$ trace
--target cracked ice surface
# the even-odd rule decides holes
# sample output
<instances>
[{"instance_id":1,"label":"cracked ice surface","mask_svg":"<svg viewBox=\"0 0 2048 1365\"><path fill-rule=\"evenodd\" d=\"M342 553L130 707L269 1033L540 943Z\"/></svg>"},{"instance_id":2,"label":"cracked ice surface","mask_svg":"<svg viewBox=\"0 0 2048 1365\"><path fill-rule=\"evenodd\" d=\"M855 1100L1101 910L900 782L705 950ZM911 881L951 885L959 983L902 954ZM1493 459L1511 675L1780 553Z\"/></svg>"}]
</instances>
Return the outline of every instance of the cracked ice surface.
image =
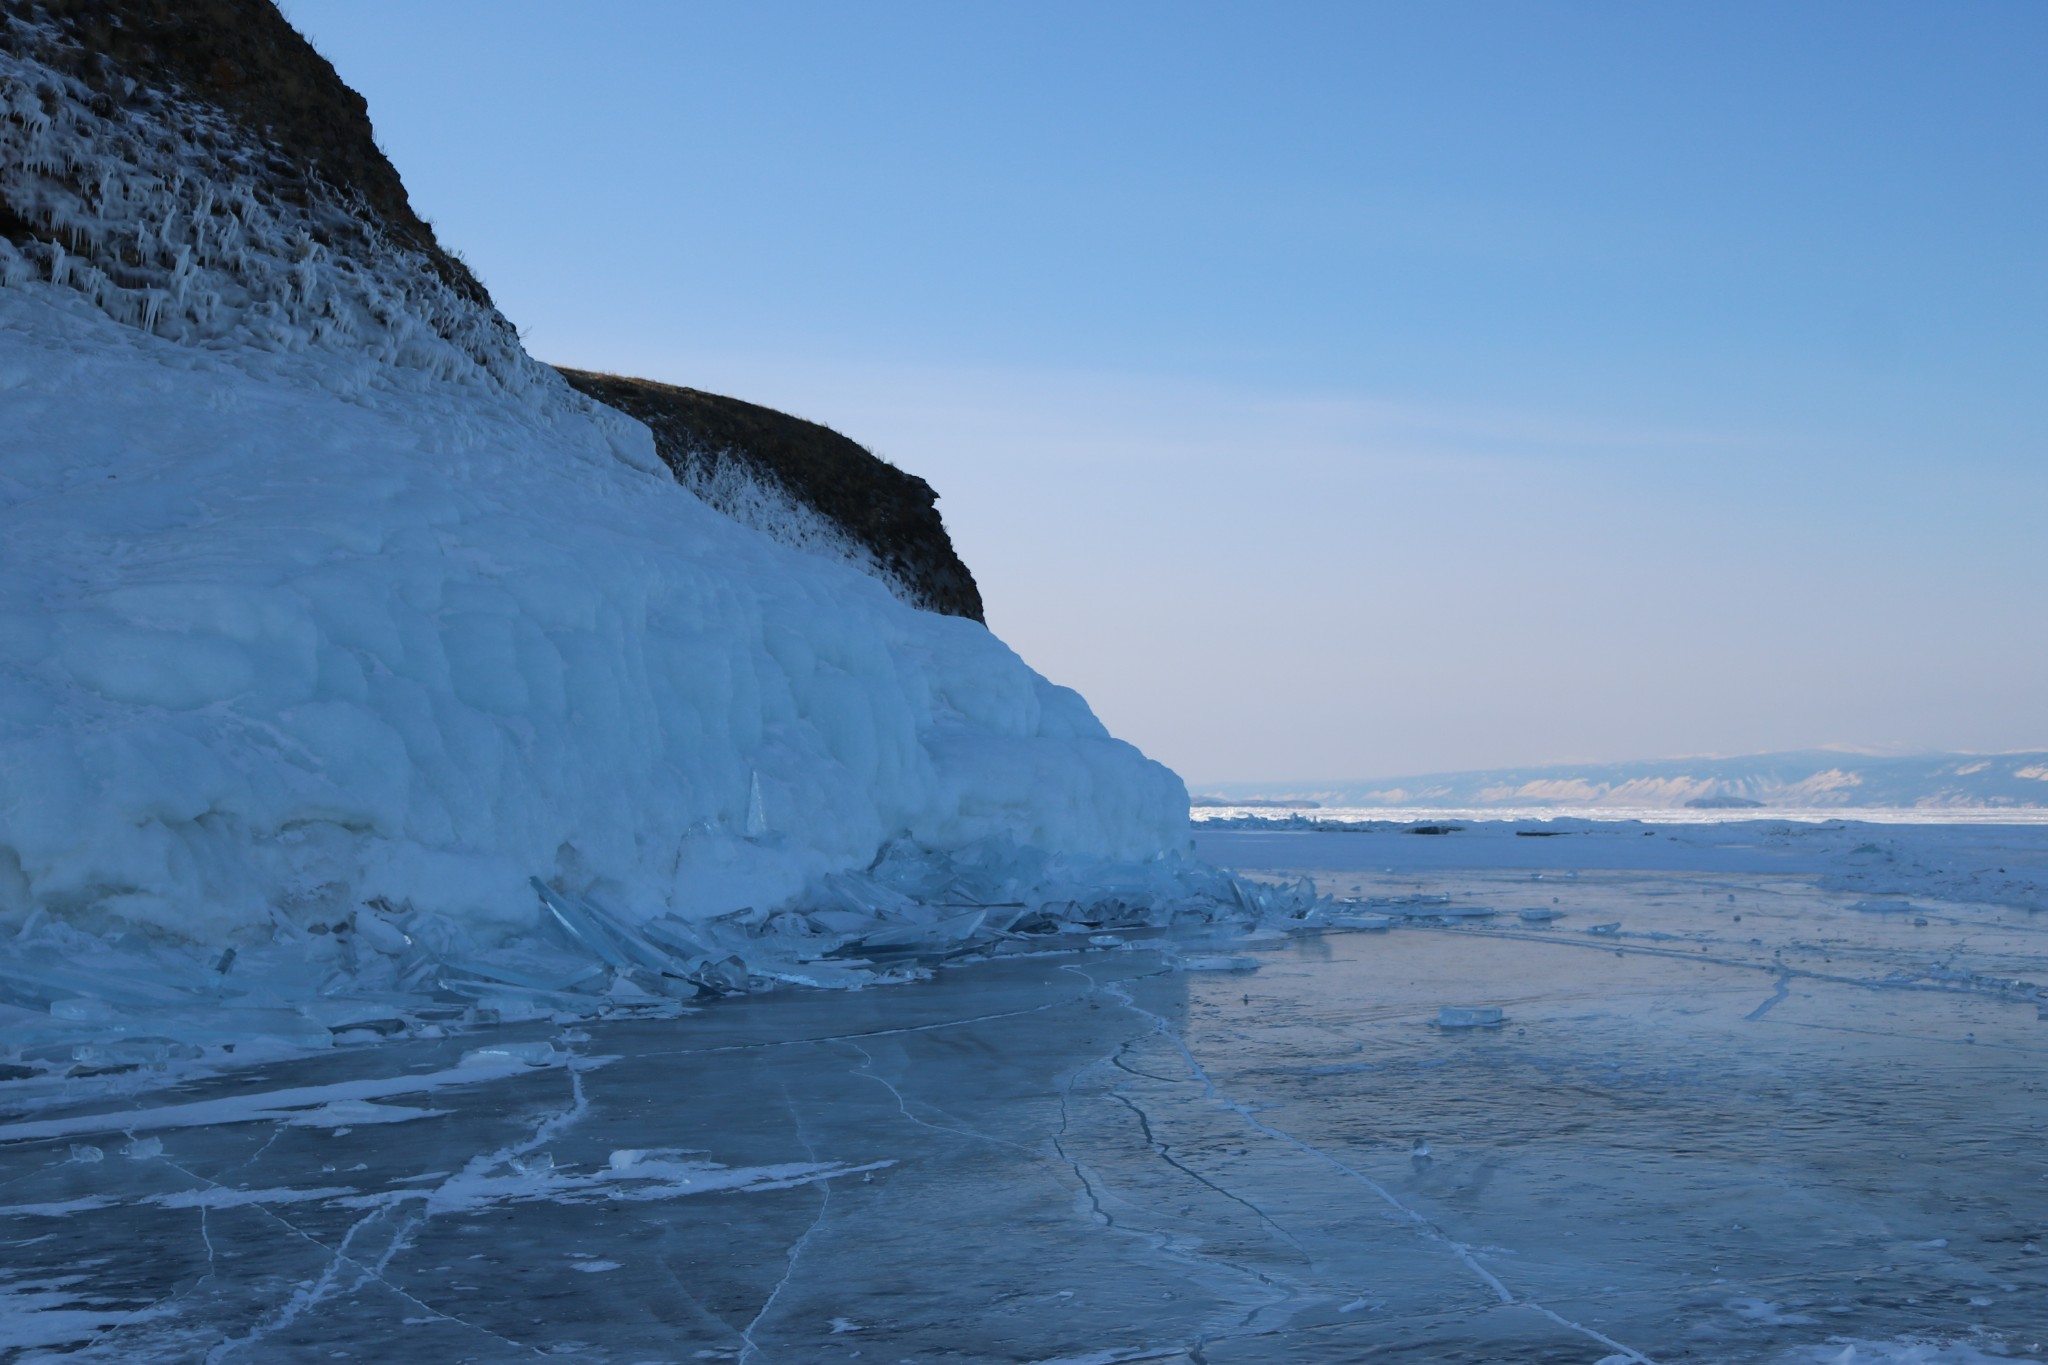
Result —
<instances>
[{"instance_id":1,"label":"cracked ice surface","mask_svg":"<svg viewBox=\"0 0 2048 1365\"><path fill-rule=\"evenodd\" d=\"M1871 894L1730 837L1642 869L1559 838L1511 846L1519 866L1395 835L1204 835L1209 856L1280 875L1307 872L1395 926L1237 941L1156 939L1094 952L1014 956L889 989L734 998L686 1019L530 1024L267 1064L146 1096L42 1107L0 1131L0 1348L108 1360L1027 1361L1413 1361L1960 1362L2041 1357L2048 1289L2048 1034L2036 985L2048 979L2048 923L2025 909L1904 891L1911 908L1870 910ZM1499 1026L1443 1027L1443 1007L1501 1009Z\"/></svg>"}]
</instances>

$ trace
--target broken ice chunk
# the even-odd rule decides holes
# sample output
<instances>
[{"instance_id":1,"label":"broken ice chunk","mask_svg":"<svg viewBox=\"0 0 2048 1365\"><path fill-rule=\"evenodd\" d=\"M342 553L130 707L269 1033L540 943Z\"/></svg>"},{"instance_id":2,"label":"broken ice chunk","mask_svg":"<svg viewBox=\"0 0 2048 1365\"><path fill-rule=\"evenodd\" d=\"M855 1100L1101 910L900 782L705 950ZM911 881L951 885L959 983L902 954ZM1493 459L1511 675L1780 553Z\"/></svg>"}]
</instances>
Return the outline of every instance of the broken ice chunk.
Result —
<instances>
[{"instance_id":1,"label":"broken ice chunk","mask_svg":"<svg viewBox=\"0 0 2048 1365\"><path fill-rule=\"evenodd\" d=\"M567 1055L554 1048L551 1042L543 1040L526 1042L499 1042L465 1052L459 1062L464 1066L501 1064L507 1061L516 1061L537 1066L552 1065L562 1060Z\"/></svg>"},{"instance_id":2,"label":"broken ice chunk","mask_svg":"<svg viewBox=\"0 0 2048 1365\"><path fill-rule=\"evenodd\" d=\"M759 975L769 980L813 988L850 990L862 988L875 982L877 978L866 959L849 959L838 963L806 961L779 968L763 965L759 969Z\"/></svg>"},{"instance_id":3,"label":"broken ice chunk","mask_svg":"<svg viewBox=\"0 0 2048 1365\"><path fill-rule=\"evenodd\" d=\"M472 1016L476 1023L516 1023L549 1017L554 1004L570 998L553 993L518 992L510 988L488 989L450 977L441 983L452 992L477 994ZM547 995L548 1000L537 999L535 995Z\"/></svg>"},{"instance_id":4,"label":"broken ice chunk","mask_svg":"<svg viewBox=\"0 0 2048 1365\"><path fill-rule=\"evenodd\" d=\"M602 976L604 965L588 958L529 943L486 950L463 956L451 956L447 961L448 968L469 977L536 991L561 992L579 988L594 989L593 979Z\"/></svg>"},{"instance_id":5,"label":"broken ice chunk","mask_svg":"<svg viewBox=\"0 0 2048 1365\"><path fill-rule=\"evenodd\" d=\"M97 998L79 997L53 1000L49 1007L52 1017L67 1023L92 1024L100 1041L96 1046L113 1046L111 1040L126 1036L135 1037L152 1056L125 1056L117 1065L146 1065L187 1054L177 1049L215 1041L236 1042L258 1037L294 1046L326 1048L334 1041L331 1031L293 1010L242 1007L239 1001L212 1002L191 1008L145 1004L129 1012Z\"/></svg>"},{"instance_id":6,"label":"broken ice chunk","mask_svg":"<svg viewBox=\"0 0 2048 1365\"><path fill-rule=\"evenodd\" d=\"M1612 922L1604 924L1591 926L1585 931L1591 934L1612 936L1618 934L1621 927L1620 922Z\"/></svg>"},{"instance_id":7,"label":"broken ice chunk","mask_svg":"<svg viewBox=\"0 0 2048 1365\"><path fill-rule=\"evenodd\" d=\"M830 908L818 908L805 911L806 915L820 932L855 937L876 927L879 922L874 916L847 910Z\"/></svg>"},{"instance_id":8,"label":"broken ice chunk","mask_svg":"<svg viewBox=\"0 0 2048 1365\"><path fill-rule=\"evenodd\" d=\"M898 920L915 917L920 909L916 899L863 874L834 873L824 878L821 887L836 899L843 909L871 920Z\"/></svg>"},{"instance_id":9,"label":"broken ice chunk","mask_svg":"<svg viewBox=\"0 0 2048 1365\"><path fill-rule=\"evenodd\" d=\"M556 891L535 877L528 880L557 924L576 942L618 973L641 967L656 972L679 971L680 966L672 953L650 941L624 918L587 896L576 896Z\"/></svg>"},{"instance_id":10,"label":"broken ice chunk","mask_svg":"<svg viewBox=\"0 0 2048 1365\"><path fill-rule=\"evenodd\" d=\"M413 946L413 939L395 924L374 911L366 908L357 911L353 922L357 937L376 951L391 956L400 956Z\"/></svg>"},{"instance_id":11,"label":"broken ice chunk","mask_svg":"<svg viewBox=\"0 0 2048 1365\"><path fill-rule=\"evenodd\" d=\"M94 1069L118 1070L146 1066L160 1069L173 1055L185 1061L202 1055L199 1049L186 1045L142 1039L78 1044L71 1049L72 1058L83 1067Z\"/></svg>"},{"instance_id":12,"label":"broken ice chunk","mask_svg":"<svg viewBox=\"0 0 2048 1365\"><path fill-rule=\"evenodd\" d=\"M1258 970L1261 964L1257 957L1214 955L1182 958L1178 964L1180 970L1188 972L1250 972Z\"/></svg>"},{"instance_id":13,"label":"broken ice chunk","mask_svg":"<svg viewBox=\"0 0 2048 1365\"><path fill-rule=\"evenodd\" d=\"M663 916L641 925L641 932L653 946L666 949L682 959L704 959L713 956L713 950L690 926L672 916Z\"/></svg>"},{"instance_id":14,"label":"broken ice chunk","mask_svg":"<svg viewBox=\"0 0 2048 1365\"><path fill-rule=\"evenodd\" d=\"M338 1137L356 1125L397 1123L417 1119L443 1116L451 1111L343 1098L312 1108L294 1112L285 1122L292 1127L333 1129Z\"/></svg>"},{"instance_id":15,"label":"broken ice chunk","mask_svg":"<svg viewBox=\"0 0 2048 1365\"><path fill-rule=\"evenodd\" d=\"M718 961L701 963L689 978L708 992L715 995L744 993L749 987L749 975L746 963L737 955L729 955Z\"/></svg>"},{"instance_id":16,"label":"broken ice chunk","mask_svg":"<svg viewBox=\"0 0 2048 1365\"><path fill-rule=\"evenodd\" d=\"M1440 1008L1437 1023L1440 1028L1457 1029L1498 1027L1505 1021L1501 1007L1483 1006L1445 1006Z\"/></svg>"},{"instance_id":17,"label":"broken ice chunk","mask_svg":"<svg viewBox=\"0 0 2048 1365\"><path fill-rule=\"evenodd\" d=\"M401 1009L390 1002L340 998L330 998L308 1002L300 1006L300 1013L336 1033L354 1029L363 1029L381 1035L402 1033L407 1025Z\"/></svg>"},{"instance_id":18,"label":"broken ice chunk","mask_svg":"<svg viewBox=\"0 0 2048 1365\"><path fill-rule=\"evenodd\" d=\"M632 964L622 950L584 910L565 896L559 894L537 878L529 878L529 883L538 894L544 906L573 941L581 945L610 967L620 969Z\"/></svg>"},{"instance_id":19,"label":"broken ice chunk","mask_svg":"<svg viewBox=\"0 0 2048 1365\"><path fill-rule=\"evenodd\" d=\"M635 1148L614 1149L607 1159L607 1170L616 1173L642 1168L644 1172L654 1170L672 1170L679 1165L699 1167L705 1163L687 1160L704 1155L699 1149L673 1147L643 1149Z\"/></svg>"},{"instance_id":20,"label":"broken ice chunk","mask_svg":"<svg viewBox=\"0 0 2048 1365\"><path fill-rule=\"evenodd\" d=\"M615 975L605 993L612 999L633 1002L651 1000L655 993L648 990L645 985L632 979L631 972Z\"/></svg>"},{"instance_id":21,"label":"broken ice chunk","mask_svg":"<svg viewBox=\"0 0 2048 1365\"><path fill-rule=\"evenodd\" d=\"M1336 927L1359 930L1380 931L1390 929L1395 920L1390 916L1378 914L1337 914L1329 917L1329 923Z\"/></svg>"},{"instance_id":22,"label":"broken ice chunk","mask_svg":"<svg viewBox=\"0 0 2048 1365\"><path fill-rule=\"evenodd\" d=\"M863 952L886 948L928 948L941 949L967 940L979 929L986 916L986 910L977 909L966 913L928 922L896 924L868 933L858 940L858 946Z\"/></svg>"},{"instance_id":23,"label":"broken ice chunk","mask_svg":"<svg viewBox=\"0 0 2048 1365\"><path fill-rule=\"evenodd\" d=\"M618 988L621 983L630 983L642 997L667 997L675 999L691 999L701 994L701 987L687 977L643 968L631 968L617 976L608 994L618 996L624 994Z\"/></svg>"},{"instance_id":24,"label":"broken ice chunk","mask_svg":"<svg viewBox=\"0 0 2048 1365\"><path fill-rule=\"evenodd\" d=\"M1562 911L1545 907L1522 908L1518 913L1521 920L1528 923L1548 923L1564 917Z\"/></svg>"}]
</instances>

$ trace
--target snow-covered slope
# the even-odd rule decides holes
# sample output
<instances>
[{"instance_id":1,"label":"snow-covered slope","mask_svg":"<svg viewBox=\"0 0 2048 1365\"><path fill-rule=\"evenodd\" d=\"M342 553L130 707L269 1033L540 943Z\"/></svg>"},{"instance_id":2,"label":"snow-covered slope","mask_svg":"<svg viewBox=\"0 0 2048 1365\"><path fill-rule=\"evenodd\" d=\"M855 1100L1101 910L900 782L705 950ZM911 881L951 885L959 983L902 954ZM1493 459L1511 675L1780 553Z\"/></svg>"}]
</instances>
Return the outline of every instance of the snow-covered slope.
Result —
<instances>
[{"instance_id":1,"label":"snow-covered slope","mask_svg":"<svg viewBox=\"0 0 2048 1365\"><path fill-rule=\"evenodd\" d=\"M1107 734L1078 696L1039 677L979 623L912 609L856 568L789 548L714 511L670 477L641 425L592 403L521 351L509 326L426 253L385 233L361 202L312 178L280 192L271 150L204 104L130 83L121 100L81 81L73 36L7 20L0 111L0 489L0 920L44 967L119 952L131 978L166 951L230 980L233 945L273 976L255 998L376 985L438 991L457 978L548 993L599 988L623 973L742 986L750 962L800 963L838 945L1005 931L1027 918L1158 918L1243 897L1227 880L1188 861L1187 794L1174 774ZM58 1007L79 985L19 986L17 1004ZM756 946L716 971L739 935Z\"/></svg>"}]
</instances>

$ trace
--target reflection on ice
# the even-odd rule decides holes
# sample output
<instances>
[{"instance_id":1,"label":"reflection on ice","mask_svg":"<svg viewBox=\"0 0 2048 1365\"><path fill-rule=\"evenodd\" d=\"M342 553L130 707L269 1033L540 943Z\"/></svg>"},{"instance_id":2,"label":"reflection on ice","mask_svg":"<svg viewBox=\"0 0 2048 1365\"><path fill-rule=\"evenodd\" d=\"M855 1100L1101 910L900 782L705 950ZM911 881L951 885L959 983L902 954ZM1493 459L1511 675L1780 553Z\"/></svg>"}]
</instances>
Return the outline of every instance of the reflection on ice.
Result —
<instances>
[{"instance_id":1,"label":"reflection on ice","mask_svg":"<svg viewBox=\"0 0 2048 1365\"><path fill-rule=\"evenodd\" d=\"M1534 869L1342 866L1346 836L1298 835L1290 847L1247 843L1244 858L1366 904L1412 898L1378 933L1330 926L1260 939L1186 930L1078 952L1083 936L886 990L736 996L687 1015L482 1024L239 1068L144 1097L85 1093L0 1124L0 1343L91 1360L570 1360L1298 1362L1302 1360L1970 1363L2041 1358L2048 1305L2048 1035L2036 1013L2048 967L2048 927L2029 911L1911 891L1918 915L1875 914L1792 868L1757 870L1739 848L1719 867L1575 870L1559 838L1541 884L1568 925L1619 924L1609 936L1524 920Z\"/></svg>"}]
</instances>

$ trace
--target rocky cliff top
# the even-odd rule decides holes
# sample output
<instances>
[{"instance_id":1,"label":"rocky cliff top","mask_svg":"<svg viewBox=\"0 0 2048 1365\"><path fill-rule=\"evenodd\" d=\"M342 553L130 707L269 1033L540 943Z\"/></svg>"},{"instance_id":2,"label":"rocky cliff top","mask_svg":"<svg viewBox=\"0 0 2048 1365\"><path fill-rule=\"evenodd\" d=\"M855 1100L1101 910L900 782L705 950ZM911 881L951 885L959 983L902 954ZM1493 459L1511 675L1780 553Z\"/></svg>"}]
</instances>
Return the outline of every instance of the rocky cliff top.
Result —
<instances>
[{"instance_id":1,"label":"rocky cliff top","mask_svg":"<svg viewBox=\"0 0 2048 1365\"><path fill-rule=\"evenodd\" d=\"M938 496L925 480L901 470L829 427L738 399L659 382L564 368L561 372L579 391L646 424L653 431L657 450L681 480L718 505L732 501L721 495L729 465L739 465L749 480L763 482L825 518L873 556L876 568L918 606L983 621L983 607L974 577L956 553L935 504Z\"/></svg>"}]
</instances>

